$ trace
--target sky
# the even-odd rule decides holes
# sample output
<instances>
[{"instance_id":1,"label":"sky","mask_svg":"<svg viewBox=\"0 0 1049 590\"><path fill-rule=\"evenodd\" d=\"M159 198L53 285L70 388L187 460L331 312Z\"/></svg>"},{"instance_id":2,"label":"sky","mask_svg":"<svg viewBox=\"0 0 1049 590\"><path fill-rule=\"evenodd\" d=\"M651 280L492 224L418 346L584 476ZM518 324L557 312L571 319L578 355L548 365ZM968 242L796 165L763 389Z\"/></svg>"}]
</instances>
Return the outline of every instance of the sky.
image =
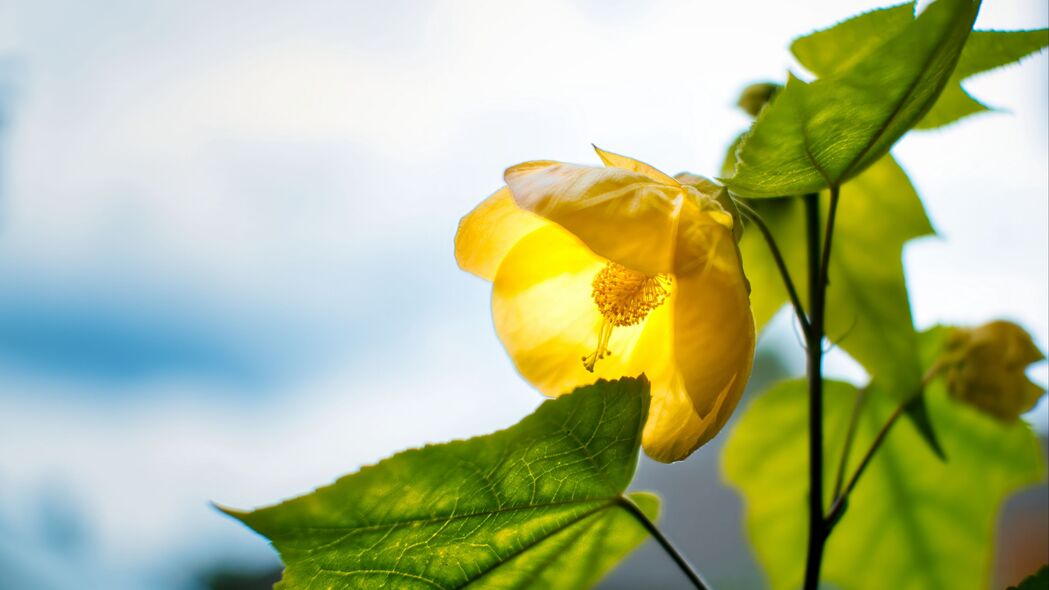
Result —
<instances>
[{"instance_id":1,"label":"sky","mask_svg":"<svg viewBox=\"0 0 1049 590\"><path fill-rule=\"evenodd\" d=\"M716 175L726 146L750 121L732 105L744 86L799 70L786 49L792 38L880 4L867 1L780 2L464 1L147 3L134 1L0 0L0 494L0 561L41 587L184 588L193 570L221 560L263 564L274 559L266 544L210 508L209 502L248 508L298 494L406 447L493 431L515 422L542 401L514 372L489 325L487 284L456 269L451 243L459 217L500 186L503 168L533 158L597 164L590 144L632 155L667 171ZM1044 351L1049 340L1048 58L1043 54L965 84L974 96L1001 109L937 131L909 134L893 151L918 188L939 235L909 245L905 253L916 324L979 323L1002 316L1026 325ZM998 0L984 5L977 28L1046 27L1048 6L1039 0ZM831 372L861 380L863 371L836 353ZM794 344L785 316L766 340L788 347ZM1049 420L1045 402L1028 417L1044 431ZM1046 383L1044 362L1031 375Z\"/></svg>"}]
</instances>

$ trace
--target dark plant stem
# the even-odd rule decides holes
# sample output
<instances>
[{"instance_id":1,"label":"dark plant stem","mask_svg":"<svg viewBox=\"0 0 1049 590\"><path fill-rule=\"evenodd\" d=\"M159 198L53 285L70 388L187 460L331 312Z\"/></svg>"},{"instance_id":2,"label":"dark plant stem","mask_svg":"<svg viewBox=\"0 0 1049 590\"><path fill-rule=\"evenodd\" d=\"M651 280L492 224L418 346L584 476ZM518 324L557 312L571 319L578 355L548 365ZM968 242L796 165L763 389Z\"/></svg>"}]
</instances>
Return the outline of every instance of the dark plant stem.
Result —
<instances>
[{"instance_id":1,"label":"dark plant stem","mask_svg":"<svg viewBox=\"0 0 1049 590\"><path fill-rule=\"evenodd\" d=\"M741 201L736 203L743 213L759 230L767 244L780 274L803 332L806 336L810 330L810 326L808 318L784 258L773 235L759 214L747 204Z\"/></svg>"},{"instance_id":2,"label":"dark plant stem","mask_svg":"<svg viewBox=\"0 0 1049 590\"><path fill-rule=\"evenodd\" d=\"M820 286L821 271L820 218L819 194L809 194L804 197L805 201L809 293L810 329L806 336L806 347L809 402L809 500L808 538L804 589L814 590L818 587L819 573L825 539L822 497L822 476L823 454L822 431L822 363L823 307L823 290Z\"/></svg>"},{"instance_id":3,"label":"dark plant stem","mask_svg":"<svg viewBox=\"0 0 1049 590\"><path fill-rule=\"evenodd\" d=\"M804 195L805 204L809 297L809 329L806 335L807 370L809 393L809 521L804 590L814 590L818 589L821 561L830 526L824 516L823 497L823 381L822 377L823 343L825 328L826 291L834 224L839 196L839 188L832 185L826 226L821 240L820 198L818 193Z\"/></svg>"},{"instance_id":4,"label":"dark plant stem","mask_svg":"<svg viewBox=\"0 0 1049 590\"><path fill-rule=\"evenodd\" d=\"M712 590L711 586L703 580L701 576L696 572L684 557L677 550L665 535L661 531L641 510L635 503L625 496L618 496L618 503L632 515L656 540L697 590Z\"/></svg>"},{"instance_id":5,"label":"dark plant stem","mask_svg":"<svg viewBox=\"0 0 1049 590\"><path fill-rule=\"evenodd\" d=\"M819 287L823 293L822 297L825 303L825 291L828 284L828 276L833 233L840 192L839 187L833 186L830 190L830 198L827 221L823 243L821 263L819 268L820 274L820 280ZM816 211L818 216L818 199L817 202Z\"/></svg>"}]
</instances>

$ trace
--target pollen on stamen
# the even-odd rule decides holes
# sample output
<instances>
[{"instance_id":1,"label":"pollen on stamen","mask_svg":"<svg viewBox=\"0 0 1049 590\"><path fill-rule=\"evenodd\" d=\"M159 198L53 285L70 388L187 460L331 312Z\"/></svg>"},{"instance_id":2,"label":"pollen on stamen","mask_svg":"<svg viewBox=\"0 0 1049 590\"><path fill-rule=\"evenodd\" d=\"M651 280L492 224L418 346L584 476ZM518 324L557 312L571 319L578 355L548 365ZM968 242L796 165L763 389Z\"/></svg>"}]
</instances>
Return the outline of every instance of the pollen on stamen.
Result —
<instances>
[{"instance_id":1,"label":"pollen on stamen","mask_svg":"<svg viewBox=\"0 0 1049 590\"><path fill-rule=\"evenodd\" d=\"M611 261L596 275L592 283L592 297L602 315L614 326L620 327L634 325L644 320L651 311L663 304L670 292L671 280L670 276L662 274L652 276L634 271Z\"/></svg>"},{"instance_id":2,"label":"pollen on stamen","mask_svg":"<svg viewBox=\"0 0 1049 590\"><path fill-rule=\"evenodd\" d=\"M604 318L598 336L598 345L592 354L582 357L583 365L592 373L597 362L611 354L607 347L613 328L635 325L644 320L650 312L663 304L670 293L671 277L663 274L652 276L634 271L611 261L596 275L592 283L592 298Z\"/></svg>"}]
</instances>

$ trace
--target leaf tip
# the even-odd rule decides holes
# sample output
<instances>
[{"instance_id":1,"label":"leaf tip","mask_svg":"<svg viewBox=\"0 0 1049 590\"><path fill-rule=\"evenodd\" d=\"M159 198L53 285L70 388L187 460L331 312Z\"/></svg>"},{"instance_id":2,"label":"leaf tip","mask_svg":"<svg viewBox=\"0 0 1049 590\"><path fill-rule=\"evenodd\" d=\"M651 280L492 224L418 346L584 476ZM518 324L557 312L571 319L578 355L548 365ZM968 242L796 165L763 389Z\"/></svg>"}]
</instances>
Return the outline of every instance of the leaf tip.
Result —
<instances>
[{"instance_id":1,"label":"leaf tip","mask_svg":"<svg viewBox=\"0 0 1049 590\"><path fill-rule=\"evenodd\" d=\"M214 501L209 501L209 505L215 510L243 522L245 518L252 512L243 510L242 510L228 506L226 506Z\"/></svg>"}]
</instances>

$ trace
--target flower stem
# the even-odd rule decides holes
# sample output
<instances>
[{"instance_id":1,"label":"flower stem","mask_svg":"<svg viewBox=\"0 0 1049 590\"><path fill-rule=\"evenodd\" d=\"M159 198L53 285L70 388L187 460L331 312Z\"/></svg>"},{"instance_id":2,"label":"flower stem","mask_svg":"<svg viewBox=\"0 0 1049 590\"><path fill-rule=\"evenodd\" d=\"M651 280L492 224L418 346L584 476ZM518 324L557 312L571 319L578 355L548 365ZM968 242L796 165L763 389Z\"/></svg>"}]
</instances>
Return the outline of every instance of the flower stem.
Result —
<instances>
[{"instance_id":1,"label":"flower stem","mask_svg":"<svg viewBox=\"0 0 1049 590\"><path fill-rule=\"evenodd\" d=\"M821 231L820 197L818 193L808 194L804 197L805 206L809 294L809 329L806 340L807 369L809 393L809 497L808 538L804 590L814 590L818 588L820 567L829 529L828 521L824 518L823 495L823 385L822 370L825 309L831 246L837 207L840 192L838 186L832 186L826 226L821 244Z\"/></svg>"},{"instance_id":2,"label":"flower stem","mask_svg":"<svg viewBox=\"0 0 1049 590\"><path fill-rule=\"evenodd\" d=\"M806 228L809 294L810 329L806 335L806 347L809 402L809 501L808 538L804 590L817 590L819 573L826 536L824 532L824 518L822 496L823 485L822 478L823 455L822 426L822 351L824 291L821 287L822 271L821 267L820 210L818 193L805 195Z\"/></svg>"},{"instance_id":3,"label":"flower stem","mask_svg":"<svg viewBox=\"0 0 1049 590\"><path fill-rule=\"evenodd\" d=\"M760 215L752 208L742 201L738 201L737 205L743 213L759 230L767 244L780 274L803 332L806 336L810 330L809 321L784 258L772 233Z\"/></svg>"},{"instance_id":4,"label":"flower stem","mask_svg":"<svg viewBox=\"0 0 1049 590\"><path fill-rule=\"evenodd\" d=\"M827 221L823 243L822 252L822 258L820 266L820 282L819 287L823 295L822 296L825 303L825 290L828 284L828 277L830 258L832 240L837 208L839 200L840 190L838 186L832 186L830 190L830 198ZM818 199L816 209L818 215Z\"/></svg>"},{"instance_id":5,"label":"flower stem","mask_svg":"<svg viewBox=\"0 0 1049 590\"><path fill-rule=\"evenodd\" d=\"M618 503L632 515L655 539L697 590L712 590L711 586L706 583L655 524L641 510L635 503L625 496L618 496Z\"/></svg>"}]
</instances>

